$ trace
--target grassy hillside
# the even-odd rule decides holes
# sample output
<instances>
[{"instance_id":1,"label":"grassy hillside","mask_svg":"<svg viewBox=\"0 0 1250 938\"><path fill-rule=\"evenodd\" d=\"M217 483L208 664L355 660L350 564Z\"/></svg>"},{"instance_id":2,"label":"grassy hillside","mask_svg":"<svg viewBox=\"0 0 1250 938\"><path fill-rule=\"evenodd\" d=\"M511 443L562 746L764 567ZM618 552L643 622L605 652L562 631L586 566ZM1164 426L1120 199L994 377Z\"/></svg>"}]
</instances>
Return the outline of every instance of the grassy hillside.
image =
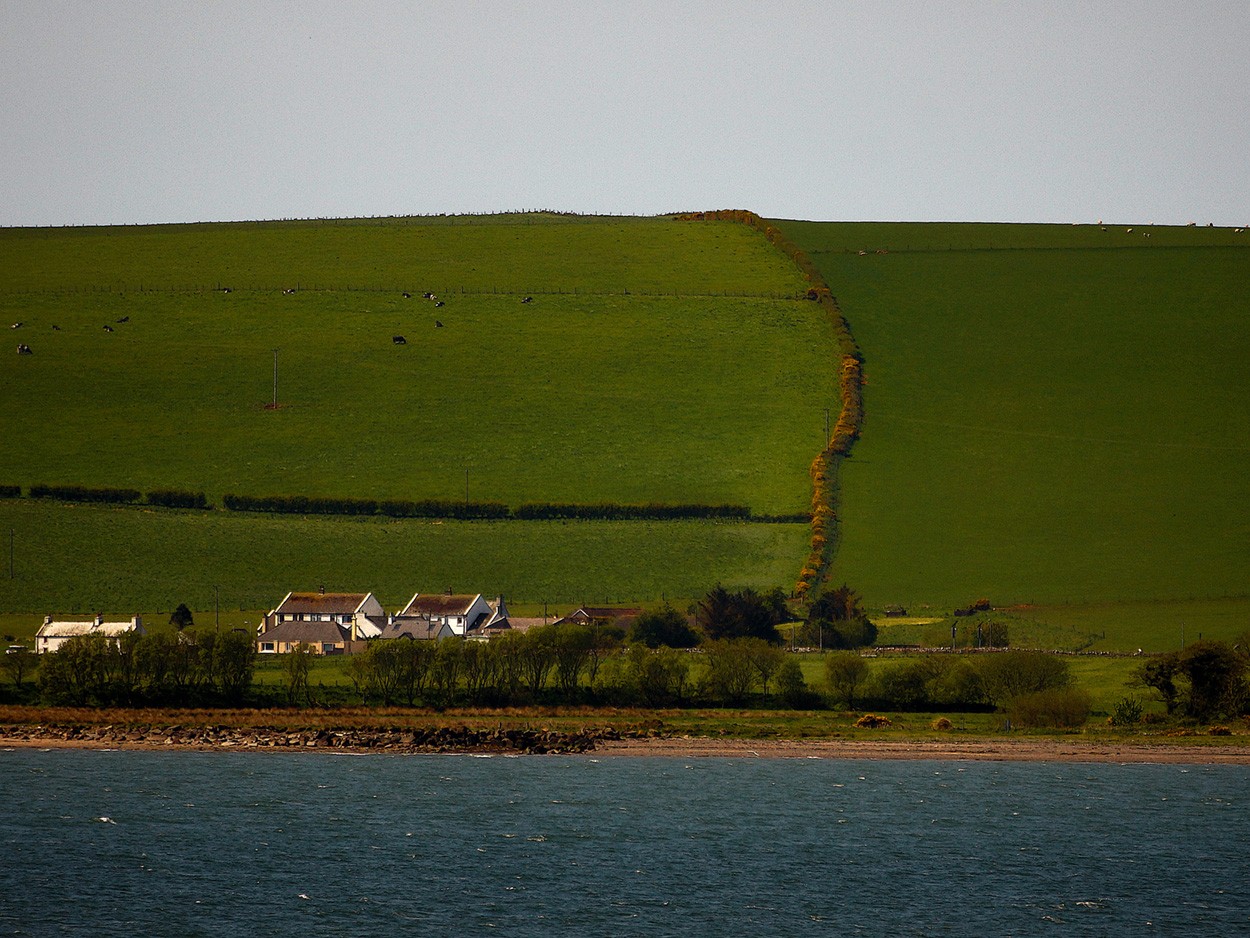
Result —
<instances>
[{"instance_id":1,"label":"grassy hillside","mask_svg":"<svg viewBox=\"0 0 1250 938\"><path fill-rule=\"evenodd\" d=\"M28 501L0 501L0 517L5 561L0 572L0 610L29 613L168 613L182 601L198 612L212 610L218 595L224 609L270 609L290 589L371 590L394 612L417 591L501 592L510 599L569 604L621 602L668 597L681 605L716 581L762 588L786 582L804 549L806 525L691 522L469 522L299 517L62 505ZM8 530L14 530L14 579L8 579Z\"/></svg>"},{"instance_id":2,"label":"grassy hillside","mask_svg":"<svg viewBox=\"0 0 1250 938\"><path fill-rule=\"evenodd\" d=\"M794 296L801 285L796 273L762 239L738 226L635 221L575 224L186 226L177 228L6 233L15 258L0 316L25 323L18 333L35 351L0 376L0 420L10 430L0 457L0 478L17 484L68 483L267 494L299 493L409 499L462 497L466 468L473 499L506 501L733 502L767 513L801 511L809 498L804 473L819 442L831 371L822 352L824 323ZM122 280L297 283L314 276L328 287L285 295L281 290L90 292L120 275ZM444 294L445 308L398 291L516 289ZM378 292L347 289L375 275L398 286ZM279 349L278 411L262 408L272 398L274 348ZM41 282L41 292L16 292L32 279Z\"/></svg>"},{"instance_id":3,"label":"grassy hillside","mask_svg":"<svg viewBox=\"0 0 1250 938\"><path fill-rule=\"evenodd\" d=\"M862 438L842 471L842 537L835 576L863 590L870 604L956 605L984 595L996 601L1090 602L1244 596L1250 560L1250 370L1250 300L1244 286L1250 258L1250 235L1213 229L1142 228L1002 225L904 225L783 223L784 232L811 254L830 282L865 354L867 420Z\"/></svg>"},{"instance_id":4,"label":"grassy hillside","mask_svg":"<svg viewBox=\"0 0 1250 938\"><path fill-rule=\"evenodd\" d=\"M837 394L827 324L800 296L805 286L793 265L756 233L736 224L692 224L663 219L580 219L538 216L0 231L0 322L23 324L11 334L34 349L0 372L0 483L166 488L251 495L296 494L415 500L464 498L517 505L528 502L733 503L767 514L803 512L810 501L807 467L823 441L824 412ZM719 580L767 586L792 583L803 556L801 526L510 526L341 525L331 520L240 518L0 503L0 521L35 560L0 595L0 609L159 608L176 597L209 596L214 583L232 591L231 603L266 607L287 590L318 582L403 595L447 583L534 600L694 595ZM278 408L273 410L273 349L278 349ZM420 297L437 292L443 307Z\"/></svg>"}]
</instances>

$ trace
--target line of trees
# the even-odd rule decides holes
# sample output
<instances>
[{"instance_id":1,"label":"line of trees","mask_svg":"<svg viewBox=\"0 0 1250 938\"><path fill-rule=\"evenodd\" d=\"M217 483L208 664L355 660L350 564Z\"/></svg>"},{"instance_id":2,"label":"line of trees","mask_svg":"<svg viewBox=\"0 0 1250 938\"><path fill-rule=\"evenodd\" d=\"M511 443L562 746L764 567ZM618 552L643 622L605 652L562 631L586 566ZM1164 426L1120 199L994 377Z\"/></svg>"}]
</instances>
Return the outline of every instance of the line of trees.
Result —
<instances>
[{"instance_id":1,"label":"line of trees","mask_svg":"<svg viewBox=\"0 0 1250 938\"><path fill-rule=\"evenodd\" d=\"M198 509L207 509L211 507L205 493L176 490L157 490L144 493L134 489L106 487L92 487L77 485L55 485L35 484L29 488L29 497L33 499L48 499L77 502L115 504L135 504L141 501L153 506ZM21 498L21 486L0 486L0 497Z\"/></svg>"},{"instance_id":2,"label":"line of trees","mask_svg":"<svg viewBox=\"0 0 1250 938\"><path fill-rule=\"evenodd\" d=\"M392 500L296 495L251 496L228 493L223 496L223 506L226 510L291 514L317 514L471 520L681 520L685 519L746 520L773 523L794 523L808 520L806 515L753 515L748 506L721 504L526 503L514 509L502 503L429 499L421 500ZM30 486L29 498L132 505L141 501L152 506L205 510L213 508L204 492L157 490L145 493L132 489L43 484ZM0 486L0 497L21 498L21 486Z\"/></svg>"},{"instance_id":3,"label":"line of trees","mask_svg":"<svg viewBox=\"0 0 1250 938\"><path fill-rule=\"evenodd\" d=\"M79 635L66 640L56 652L39 656L38 688L46 703L89 706L161 704L176 705L240 704L252 687L256 658L255 638L245 631L215 632L159 630L143 634L128 632L115 640L101 634Z\"/></svg>"}]
</instances>

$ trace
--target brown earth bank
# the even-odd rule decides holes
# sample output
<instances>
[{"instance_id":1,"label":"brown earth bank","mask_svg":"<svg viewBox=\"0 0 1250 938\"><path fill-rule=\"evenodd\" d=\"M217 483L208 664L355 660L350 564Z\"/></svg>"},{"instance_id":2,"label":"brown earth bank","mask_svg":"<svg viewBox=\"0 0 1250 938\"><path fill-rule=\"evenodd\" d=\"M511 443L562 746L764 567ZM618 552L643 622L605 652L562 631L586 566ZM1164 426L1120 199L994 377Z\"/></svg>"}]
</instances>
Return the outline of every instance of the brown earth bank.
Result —
<instances>
[{"instance_id":1,"label":"brown earth bank","mask_svg":"<svg viewBox=\"0 0 1250 938\"><path fill-rule=\"evenodd\" d=\"M612 716L595 710L530 709L439 714L397 710L306 711L204 710L177 711L5 708L0 709L0 748L59 748L386 753L580 754L639 756L750 758L978 760L989 761L1136 762L1200 764L1250 764L1250 746L1240 737L1123 738L1082 738L1074 736L989 736L957 731L930 735L790 737L771 732L769 739L705 734L667 724L650 711L622 711Z\"/></svg>"}]
</instances>

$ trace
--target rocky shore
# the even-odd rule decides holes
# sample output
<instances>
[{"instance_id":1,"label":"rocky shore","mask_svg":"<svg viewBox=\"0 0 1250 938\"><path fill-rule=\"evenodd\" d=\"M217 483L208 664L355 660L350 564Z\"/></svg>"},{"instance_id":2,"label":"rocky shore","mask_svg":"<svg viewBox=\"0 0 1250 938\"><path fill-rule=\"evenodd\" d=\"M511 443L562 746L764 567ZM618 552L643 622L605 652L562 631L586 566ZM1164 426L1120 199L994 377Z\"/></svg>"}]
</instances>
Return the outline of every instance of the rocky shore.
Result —
<instances>
[{"instance_id":1,"label":"rocky shore","mask_svg":"<svg viewBox=\"0 0 1250 938\"><path fill-rule=\"evenodd\" d=\"M653 730L625 730L589 728L571 732L536 729L473 729L464 727L401 728L391 729L320 729L292 730L258 727L239 728L216 725L180 725L0 724L0 746L26 746L214 750L222 749L299 751L316 750L401 753L455 753L564 754L592 752L603 741L654 736Z\"/></svg>"}]
</instances>

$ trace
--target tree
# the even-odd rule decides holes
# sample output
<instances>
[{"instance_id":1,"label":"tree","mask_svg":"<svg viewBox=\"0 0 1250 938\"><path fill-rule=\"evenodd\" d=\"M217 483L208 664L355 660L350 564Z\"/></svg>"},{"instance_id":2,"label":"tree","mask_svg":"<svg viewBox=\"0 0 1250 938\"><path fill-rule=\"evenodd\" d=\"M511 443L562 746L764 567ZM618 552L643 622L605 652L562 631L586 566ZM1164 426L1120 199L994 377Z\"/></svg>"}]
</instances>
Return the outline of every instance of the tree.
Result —
<instances>
[{"instance_id":1,"label":"tree","mask_svg":"<svg viewBox=\"0 0 1250 938\"><path fill-rule=\"evenodd\" d=\"M652 650L641 644L630 645L626 658L629 676L645 706L656 707L679 702L684 697L689 671L689 656L685 652L665 646Z\"/></svg>"},{"instance_id":2,"label":"tree","mask_svg":"<svg viewBox=\"0 0 1250 938\"><path fill-rule=\"evenodd\" d=\"M843 622L858 619L864 616L861 599L857 593L844 583L843 587L823 593L810 607L808 621L823 619L834 622Z\"/></svg>"},{"instance_id":3,"label":"tree","mask_svg":"<svg viewBox=\"0 0 1250 938\"><path fill-rule=\"evenodd\" d=\"M796 657L792 655L785 658L777 674L777 683L779 695L786 706L795 709L810 709L816 703L815 696L809 689L803 676L802 669Z\"/></svg>"},{"instance_id":4,"label":"tree","mask_svg":"<svg viewBox=\"0 0 1250 938\"><path fill-rule=\"evenodd\" d=\"M431 665L431 685L439 706L448 706L454 698L463 664L463 650L464 638L457 636L450 636L438 640Z\"/></svg>"},{"instance_id":5,"label":"tree","mask_svg":"<svg viewBox=\"0 0 1250 938\"><path fill-rule=\"evenodd\" d=\"M3 667L5 672L13 682L15 688L20 691L25 675L34 669L38 661L38 655L25 648L21 648L9 652L3 655Z\"/></svg>"},{"instance_id":6,"label":"tree","mask_svg":"<svg viewBox=\"0 0 1250 938\"><path fill-rule=\"evenodd\" d=\"M744 644L752 664L759 676L763 695L767 696L773 676L781 666L786 657L785 652L778 646L757 638L740 639Z\"/></svg>"},{"instance_id":7,"label":"tree","mask_svg":"<svg viewBox=\"0 0 1250 938\"><path fill-rule=\"evenodd\" d=\"M856 649L874 644L877 637L877 628L863 611L860 596L845 584L840 588L823 593L811 606L802 634L806 644L827 648Z\"/></svg>"},{"instance_id":8,"label":"tree","mask_svg":"<svg viewBox=\"0 0 1250 938\"><path fill-rule=\"evenodd\" d=\"M854 708L857 692L866 682L869 670L867 662L855 651L835 651L825 655L825 677L832 696L837 700L844 702L849 710Z\"/></svg>"},{"instance_id":9,"label":"tree","mask_svg":"<svg viewBox=\"0 0 1250 938\"><path fill-rule=\"evenodd\" d=\"M283 669L286 678L288 703L294 703L302 696L306 704L310 702L309 683L309 675L313 661L313 647L301 641L284 656Z\"/></svg>"},{"instance_id":10,"label":"tree","mask_svg":"<svg viewBox=\"0 0 1250 938\"><path fill-rule=\"evenodd\" d=\"M1033 651L1009 651L985 656L979 669L986 696L997 706L1002 707L1013 698L1025 694L1066 687L1072 683L1071 667L1067 660L1041 652Z\"/></svg>"},{"instance_id":11,"label":"tree","mask_svg":"<svg viewBox=\"0 0 1250 938\"><path fill-rule=\"evenodd\" d=\"M243 630L233 630L220 635L214 643L212 658L214 672L220 693L229 701L238 703L251 686L257 654L256 644L251 635Z\"/></svg>"},{"instance_id":12,"label":"tree","mask_svg":"<svg viewBox=\"0 0 1250 938\"><path fill-rule=\"evenodd\" d=\"M774 627L787 617L778 618L778 612L771 604L749 587L733 594L717 584L696 607L696 619L700 627L710 639L726 639L754 637L777 643L782 640Z\"/></svg>"},{"instance_id":13,"label":"tree","mask_svg":"<svg viewBox=\"0 0 1250 938\"><path fill-rule=\"evenodd\" d=\"M685 617L670 605L666 605L662 610L642 613L634 622L629 632L628 639L629 643L641 643L650 648L664 646L676 648L688 648L696 646L699 642L699 634L693 630Z\"/></svg>"},{"instance_id":14,"label":"tree","mask_svg":"<svg viewBox=\"0 0 1250 938\"><path fill-rule=\"evenodd\" d=\"M1181 709L1186 715L1202 721L1223 714L1233 715L1244 710L1247 696L1246 679L1247 659L1235 649L1223 642L1206 640L1193 643L1182 650L1152 657L1135 670L1131 683L1153 689L1164 703L1170 715Z\"/></svg>"},{"instance_id":15,"label":"tree","mask_svg":"<svg viewBox=\"0 0 1250 938\"><path fill-rule=\"evenodd\" d=\"M739 705L745 702L754 686L758 671L754 665L748 644L739 640L721 639L704 644L705 682L707 691L711 697L729 705Z\"/></svg>"},{"instance_id":16,"label":"tree","mask_svg":"<svg viewBox=\"0 0 1250 938\"><path fill-rule=\"evenodd\" d=\"M547 625L530 629L524 636L524 640L519 647L520 676L533 698L537 698L544 689L551 670L555 663L554 647L555 643L554 631L559 626Z\"/></svg>"},{"instance_id":17,"label":"tree","mask_svg":"<svg viewBox=\"0 0 1250 938\"><path fill-rule=\"evenodd\" d=\"M594 635L590 626L571 624L565 624L554 628L552 652L555 660L556 682L567 699L577 691L580 673L590 660L594 646Z\"/></svg>"},{"instance_id":18,"label":"tree","mask_svg":"<svg viewBox=\"0 0 1250 938\"><path fill-rule=\"evenodd\" d=\"M185 603L180 603L170 616L169 622L179 630L189 627L193 625L193 616L191 611Z\"/></svg>"}]
</instances>

